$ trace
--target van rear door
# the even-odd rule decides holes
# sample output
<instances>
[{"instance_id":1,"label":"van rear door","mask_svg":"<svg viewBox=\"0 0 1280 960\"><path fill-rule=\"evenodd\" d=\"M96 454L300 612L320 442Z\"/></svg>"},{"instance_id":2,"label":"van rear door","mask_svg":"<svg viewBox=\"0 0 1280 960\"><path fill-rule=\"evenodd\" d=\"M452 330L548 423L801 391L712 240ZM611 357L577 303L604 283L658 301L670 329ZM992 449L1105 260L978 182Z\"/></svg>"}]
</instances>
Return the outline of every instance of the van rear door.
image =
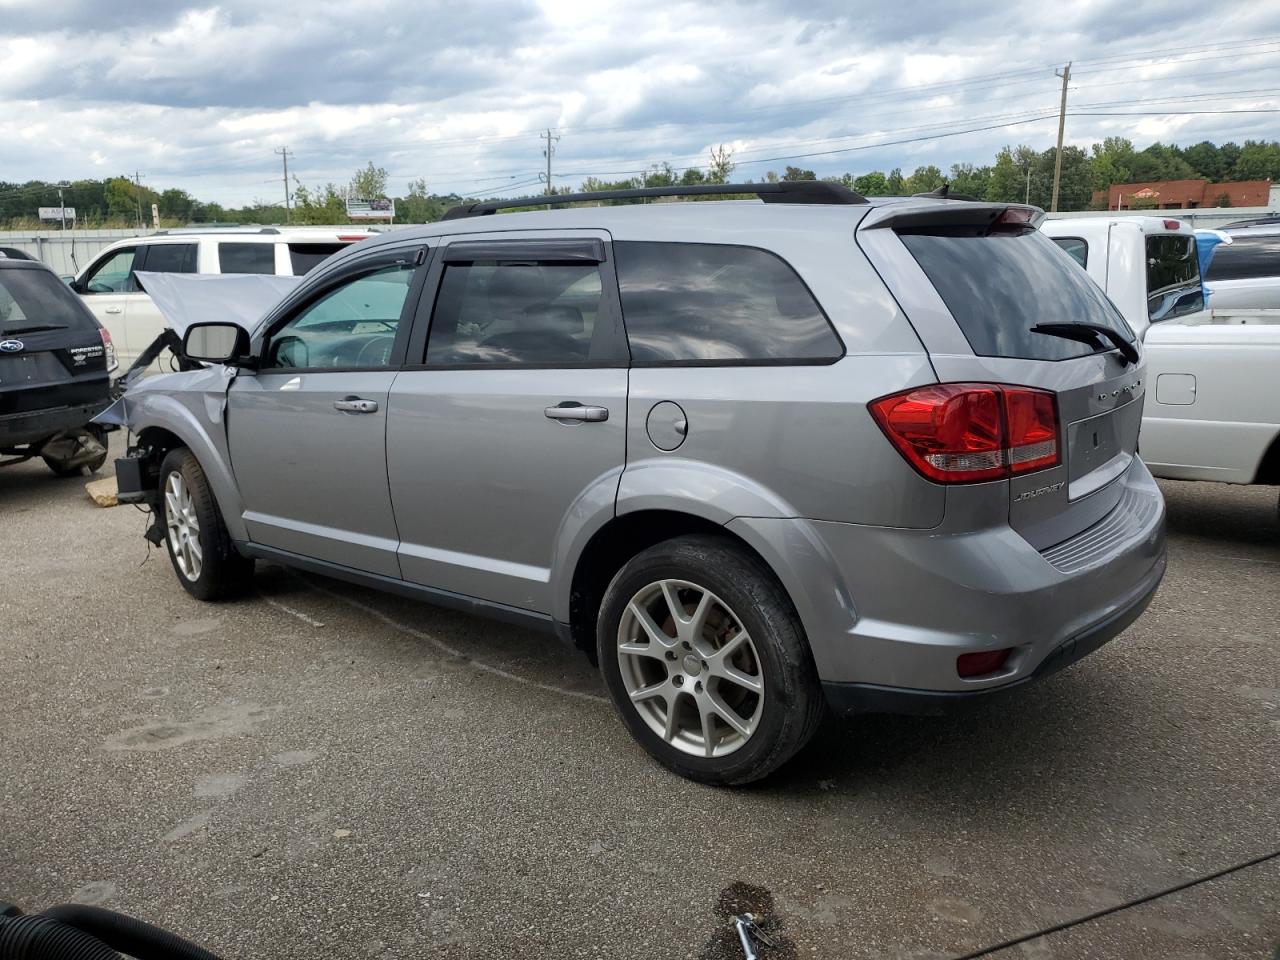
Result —
<instances>
[{"instance_id":1,"label":"van rear door","mask_svg":"<svg viewBox=\"0 0 1280 960\"><path fill-rule=\"evenodd\" d=\"M1010 524L1040 550L1067 539L1100 520L1118 504L1123 486L1116 483L1136 457L1143 399L1143 365L1123 356L1140 349L1131 329L1107 297L1077 264L1034 226L1040 213L1033 208L963 203L908 204L868 216L857 237L883 275L925 345L940 381L1013 384L1049 390L1056 396L1061 464L985 485L1004 487ZM1080 323L1101 326L1128 348L1119 348L1105 336L1082 329Z\"/></svg>"}]
</instances>

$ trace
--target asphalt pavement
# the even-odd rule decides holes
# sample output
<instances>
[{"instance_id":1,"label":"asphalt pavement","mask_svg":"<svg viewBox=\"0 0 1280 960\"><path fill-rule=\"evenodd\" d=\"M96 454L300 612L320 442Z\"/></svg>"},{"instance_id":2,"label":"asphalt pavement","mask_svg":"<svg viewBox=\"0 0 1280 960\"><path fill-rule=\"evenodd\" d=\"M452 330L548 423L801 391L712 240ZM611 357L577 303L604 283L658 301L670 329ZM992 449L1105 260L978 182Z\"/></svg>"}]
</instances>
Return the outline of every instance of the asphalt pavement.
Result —
<instances>
[{"instance_id":1,"label":"asphalt pavement","mask_svg":"<svg viewBox=\"0 0 1280 960\"><path fill-rule=\"evenodd\" d=\"M77 480L58 480L38 462L0 470L0 896L32 910L67 901L102 904L170 927L228 958L739 957L729 917L747 908L762 916L775 944L761 958L947 958L1088 913L1280 848L1280 537L1276 489L1164 482L1170 517L1170 571L1147 615L1097 654L1022 693L950 718L875 717L826 725L810 747L772 779L749 789L717 790L682 781L647 759L617 720L589 663L545 636L262 564L254 596L230 604L202 605L179 588L165 554L141 540L146 518L134 507L97 508ZM1280 859L1001 953L1000 958L1274 958L1280 941Z\"/></svg>"}]
</instances>

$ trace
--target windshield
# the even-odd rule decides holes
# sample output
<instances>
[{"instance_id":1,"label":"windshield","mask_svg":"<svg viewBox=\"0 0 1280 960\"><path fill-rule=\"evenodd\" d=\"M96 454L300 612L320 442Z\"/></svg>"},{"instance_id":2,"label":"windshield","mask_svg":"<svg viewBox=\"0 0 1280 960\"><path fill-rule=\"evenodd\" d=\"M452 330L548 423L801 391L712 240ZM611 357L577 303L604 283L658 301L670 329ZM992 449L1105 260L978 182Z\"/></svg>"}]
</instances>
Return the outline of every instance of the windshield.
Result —
<instances>
[{"instance_id":1,"label":"windshield","mask_svg":"<svg viewBox=\"0 0 1280 960\"><path fill-rule=\"evenodd\" d=\"M1157 235L1147 237L1147 291L1148 313L1151 321L1156 322L1202 311L1204 302L1194 236L1180 235Z\"/></svg>"},{"instance_id":2,"label":"windshield","mask_svg":"<svg viewBox=\"0 0 1280 960\"><path fill-rule=\"evenodd\" d=\"M981 356L1050 360L1070 359L1096 353L1100 347L1031 331L1036 324L1087 322L1111 327L1131 341L1134 337L1121 315L1072 257L1037 230L996 231L967 227L899 231L899 236L937 290L975 352Z\"/></svg>"},{"instance_id":3,"label":"windshield","mask_svg":"<svg viewBox=\"0 0 1280 960\"><path fill-rule=\"evenodd\" d=\"M0 270L0 335L35 327L47 327L89 329L93 327L93 320L66 286L53 274L43 269L24 269Z\"/></svg>"}]
</instances>

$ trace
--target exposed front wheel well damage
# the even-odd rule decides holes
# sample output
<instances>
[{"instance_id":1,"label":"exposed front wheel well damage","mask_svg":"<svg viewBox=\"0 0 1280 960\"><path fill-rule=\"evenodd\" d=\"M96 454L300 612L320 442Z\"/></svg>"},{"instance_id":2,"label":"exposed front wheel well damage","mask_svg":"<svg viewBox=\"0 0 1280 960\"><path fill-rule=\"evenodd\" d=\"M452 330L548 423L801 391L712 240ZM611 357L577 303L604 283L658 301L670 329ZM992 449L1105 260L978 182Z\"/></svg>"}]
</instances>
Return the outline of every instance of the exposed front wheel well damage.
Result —
<instances>
[{"instance_id":1,"label":"exposed front wheel well damage","mask_svg":"<svg viewBox=\"0 0 1280 960\"><path fill-rule=\"evenodd\" d=\"M762 567L772 575L772 569L752 546L720 524L695 515L663 510L644 510L615 517L595 534L583 550L574 569L570 599L570 634L574 646L587 654L593 664L597 664L596 645L596 622L604 593L618 571L633 557L652 546L669 539L690 534L708 534L735 543L758 560Z\"/></svg>"}]
</instances>

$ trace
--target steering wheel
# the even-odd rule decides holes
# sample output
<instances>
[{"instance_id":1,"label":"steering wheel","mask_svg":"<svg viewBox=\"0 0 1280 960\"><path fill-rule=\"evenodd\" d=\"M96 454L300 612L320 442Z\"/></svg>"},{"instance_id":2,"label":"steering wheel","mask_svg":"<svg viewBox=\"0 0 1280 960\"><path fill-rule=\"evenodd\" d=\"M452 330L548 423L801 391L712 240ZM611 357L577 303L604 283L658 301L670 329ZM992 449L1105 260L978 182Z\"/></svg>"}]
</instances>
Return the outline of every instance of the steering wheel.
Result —
<instances>
[{"instance_id":1,"label":"steering wheel","mask_svg":"<svg viewBox=\"0 0 1280 960\"><path fill-rule=\"evenodd\" d=\"M394 344L394 336L382 335L369 338L359 349L354 362L354 366L381 366L385 365ZM366 363L366 353L376 346L381 346L385 343L385 349L381 357Z\"/></svg>"}]
</instances>

